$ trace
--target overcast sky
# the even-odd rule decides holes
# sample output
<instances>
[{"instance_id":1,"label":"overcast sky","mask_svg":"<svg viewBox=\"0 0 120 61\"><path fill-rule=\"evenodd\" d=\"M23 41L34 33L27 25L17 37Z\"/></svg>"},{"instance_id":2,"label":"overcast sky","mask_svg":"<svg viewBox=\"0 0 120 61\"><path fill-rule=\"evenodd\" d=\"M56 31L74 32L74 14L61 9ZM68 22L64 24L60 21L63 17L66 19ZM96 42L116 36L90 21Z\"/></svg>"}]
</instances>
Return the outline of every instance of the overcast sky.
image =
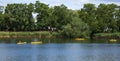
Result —
<instances>
[{"instance_id":1,"label":"overcast sky","mask_svg":"<svg viewBox=\"0 0 120 61\"><path fill-rule=\"evenodd\" d=\"M73 9L78 9L82 8L85 3L92 3L96 5L96 6L100 4L101 3L106 3L107 4L114 3L118 5L120 5L120 0L39 0L40 2L48 4L51 6L53 6L63 4L67 6L68 8ZM35 3L36 0L0 0L0 5L6 6L7 4L12 3L28 3L26 4L31 3Z\"/></svg>"}]
</instances>

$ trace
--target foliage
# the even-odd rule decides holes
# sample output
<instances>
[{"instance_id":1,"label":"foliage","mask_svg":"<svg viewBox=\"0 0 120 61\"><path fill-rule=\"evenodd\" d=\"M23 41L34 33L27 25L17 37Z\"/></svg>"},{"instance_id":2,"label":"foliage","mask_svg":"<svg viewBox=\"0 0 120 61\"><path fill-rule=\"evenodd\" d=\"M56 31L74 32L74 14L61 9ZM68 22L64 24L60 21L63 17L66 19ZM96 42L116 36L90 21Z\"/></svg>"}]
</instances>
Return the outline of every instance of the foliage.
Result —
<instances>
[{"instance_id":1,"label":"foliage","mask_svg":"<svg viewBox=\"0 0 120 61\"><path fill-rule=\"evenodd\" d=\"M48 23L49 22L48 19L49 15L50 17L50 10L49 6L45 4L38 1L36 1L35 6L35 12L38 13L37 18L37 25L38 29L43 29L43 28L48 26L47 22Z\"/></svg>"},{"instance_id":2,"label":"foliage","mask_svg":"<svg viewBox=\"0 0 120 61\"><path fill-rule=\"evenodd\" d=\"M32 16L33 8L34 10L33 5L31 2L29 5L23 4L8 4L5 10L5 14L9 14L13 16L9 18L13 18L11 20L7 18L4 20L8 21L12 21L11 22L13 27L9 27L9 29L7 30L12 31L10 30L15 31L25 31L29 30L30 31L34 29L34 21ZM12 23L13 20L15 22ZM6 23L8 23L7 21Z\"/></svg>"},{"instance_id":3,"label":"foliage","mask_svg":"<svg viewBox=\"0 0 120 61\"><path fill-rule=\"evenodd\" d=\"M70 37L87 37L89 34L89 28L86 23L85 24L82 20L81 22L81 19L77 17L77 14L72 15L75 16L70 19L72 20L71 23L66 24L68 25L63 26L62 31L60 31L62 35L72 38Z\"/></svg>"},{"instance_id":4,"label":"foliage","mask_svg":"<svg viewBox=\"0 0 120 61\"><path fill-rule=\"evenodd\" d=\"M115 4L101 4L97 7L93 4L90 3L84 4L83 8L82 8L79 10L75 10L69 9L64 5L63 4L59 6L49 7L50 6L44 3L39 2L41 1L36 1L36 3L32 4L33 3L27 4L17 4L19 3L13 4L6 4L8 5L4 8L3 6L0 6L0 31L34 31L47 30L55 32L53 31L57 31L60 33L55 33L55 35L57 35L61 34L68 37L86 37L86 35L91 37L91 38L97 33L111 33L120 32L120 6L119 6ZM35 19L33 17L32 13L36 13L38 14L36 18L37 20L35 23Z\"/></svg>"},{"instance_id":5,"label":"foliage","mask_svg":"<svg viewBox=\"0 0 120 61\"><path fill-rule=\"evenodd\" d=\"M4 9L4 7L2 6L0 6L0 14L2 14Z\"/></svg>"},{"instance_id":6,"label":"foliage","mask_svg":"<svg viewBox=\"0 0 120 61\"><path fill-rule=\"evenodd\" d=\"M116 12L115 8L118 6L114 4L107 4L109 5L104 4L100 4L97 9L97 21L99 22L98 26L99 28L99 32L116 32L118 29L115 15L117 14L115 14Z\"/></svg>"},{"instance_id":7,"label":"foliage","mask_svg":"<svg viewBox=\"0 0 120 61\"><path fill-rule=\"evenodd\" d=\"M49 18L49 26L57 28L57 30L60 30L62 27L63 26L71 22L70 21L68 18L69 18L69 11L66 6L62 4L63 5L57 6L53 6L55 7L51 8L51 14Z\"/></svg>"}]
</instances>

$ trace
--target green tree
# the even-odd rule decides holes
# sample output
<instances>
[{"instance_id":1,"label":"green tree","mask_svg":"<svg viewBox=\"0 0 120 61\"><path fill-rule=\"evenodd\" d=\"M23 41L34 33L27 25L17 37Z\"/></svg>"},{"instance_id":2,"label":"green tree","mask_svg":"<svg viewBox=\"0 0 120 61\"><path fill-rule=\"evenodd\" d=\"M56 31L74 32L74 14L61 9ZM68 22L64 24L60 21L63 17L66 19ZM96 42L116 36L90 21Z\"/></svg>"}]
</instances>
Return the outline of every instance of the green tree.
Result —
<instances>
[{"instance_id":1,"label":"green tree","mask_svg":"<svg viewBox=\"0 0 120 61\"><path fill-rule=\"evenodd\" d=\"M45 4L38 1L36 1L35 6L35 12L38 13L37 18L37 23L38 29L44 29L42 28L47 27L47 24L48 20L47 22L49 15L50 17L50 10L49 6Z\"/></svg>"},{"instance_id":2,"label":"green tree","mask_svg":"<svg viewBox=\"0 0 120 61\"><path fill-rule=\"evenodd\" d=\"M71 38L74 37L88 37L89 35L89 29L88 25L79 18L76 12L75 12L71 13L71 15L73 17L69 17L71 21L71 22L66 25L63 26L61 31L60 31L63 36L66 36Z\"/></svg>"},{"instance_id":3,"label":"green tree","mask_svg":"<svg viewBox=\"0 0 120 61\"><path fill-rule=\"evenodd\" d=\"M8 31L13 29L11 28L15 28L14 27L12 19L12 15L8 14L2 14L4 15L0 16L0 24L1 22L0 26L2 31Z\"/></svg>"},{"instance_id":4,"label":"green tree","mask_svg":"<svg viewBox=\"0 0 120 61\"><path fill-rule=\"evenodd\" d=\"M3 6L0 6L0 30L2 30L2 25L1 25L3 20L4 20L3 16L2 12L3 14Z\"/></svg>"},{"instance_id":5,"label":"green tree","mask_svg":"<svg viewBox=\"0 0 120 61\"><path fill-rule=\"evenodd\" d=\"M32 15L32 13L34 9L33 4L28 4L30 5L24 4L8 4L5 10L5 14L9 14L13 16L14 20L16 20L15 23L12 24L14 25L16 30L19 31L28 31L33 30L34 22Z\"/></svg>"},{"instance_id":6,"label":"green tree","mask_svg":"<svg viewBox=\"0 0 120 61\"><path fill-rule=\"evenodd\" d=\"M90 31L90 35L91 39L93 39L91 38L95 35L93 34L97 32L97 28L98 24L97 26L98 23L96 19L96 8L94 4L92 4L88 3L87 5L86 3L82 9L78 11L79 15L79 16L82 20L83 22L87 23L89 27L91 32Z\"/></svg>"},{"instance_id":7,"label":"green tree","mask_svg":"<svg viewBox=\"0 0 120 61\"><path fill-rule=\"evenodd\" d=\"M116 15L115 16L117 24L118 30L119 33L120 31L120 6L116 7L115 11L116 9Z\"/></svg>"},{"instance_id":8,"label":"green tree","mask_svg":"<svg viewBox=\"0 0 120 61\"><path fill-rule=\"evenodd\" d=\"M115 9L117 5L113 4L107 4L109 5L104 4L100 4L97 9L97 17L96 17L99 23L98 25L99 31L100 32L113 32L117 31L117 23L115 18L116 16L115 17L116 10Z\"/></svg>"},{"instance_id":9,"label":"green tree","mask_svg":"<svg viewBox=\"0 0 120 61\"><path fill-rule=\"evenodd\" d=\"M53 25L56 29L57 27L57 30L60 30L62 27L63 26L71 22L69 21L68 16L69 18L69 11L66 6L62 4L63 5L58 6L54 6L54 8L52 10L52 14L51 18L52 24L55 24Z\"/></svg>"},{"instance_id":10,"label":"green tree","mask_svg":"<svg viewBox=\"0 0 120 61\"><path fill-rule=\"evenodd\" d=\"M4 9L4 7L2 6L0 6L0 14L2 14Z\"/></svg>"}]
</instances>

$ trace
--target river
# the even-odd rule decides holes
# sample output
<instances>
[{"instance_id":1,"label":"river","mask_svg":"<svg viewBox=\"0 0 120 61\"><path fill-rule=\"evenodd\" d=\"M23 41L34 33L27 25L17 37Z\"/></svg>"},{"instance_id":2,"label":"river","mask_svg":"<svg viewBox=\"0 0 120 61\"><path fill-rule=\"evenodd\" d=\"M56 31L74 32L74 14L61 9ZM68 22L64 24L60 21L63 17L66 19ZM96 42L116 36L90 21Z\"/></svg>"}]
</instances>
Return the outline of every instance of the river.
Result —
<instances>
[{"instance_id":1,"label":"river","mask_svg":"<svg viewBox=\"0 0 120 61\"><path fill-rule=\"evenodd\" d=\"M94 41L96 42L88 41L77 41L73 40L59 39L46 39L30 38L23 38L11 39L7 39L3 38L5 39L0 39L0 61L120 61L120 44L118 43L108 43L108 41L101 42L99 41L100 42ZM31 41L40 41L41 40L45 43L41 44L30 44ZM28 44L24 44L20 45L16 43L19 41L22 40L20 41L26 41L27 43Z\"/></svg>"}]
</instances>

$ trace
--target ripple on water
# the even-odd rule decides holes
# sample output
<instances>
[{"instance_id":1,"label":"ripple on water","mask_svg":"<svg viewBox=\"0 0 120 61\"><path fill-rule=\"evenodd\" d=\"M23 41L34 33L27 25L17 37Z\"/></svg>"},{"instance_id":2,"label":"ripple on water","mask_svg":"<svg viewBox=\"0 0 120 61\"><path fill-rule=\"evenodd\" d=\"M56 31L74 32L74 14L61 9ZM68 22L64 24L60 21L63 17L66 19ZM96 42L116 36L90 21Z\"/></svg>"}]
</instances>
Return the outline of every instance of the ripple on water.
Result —
<instances>
[{"instance_id":1,"label":"ripple on water","mask_svg":"<svg viewBox=\"0 0 120 61\"><path fill-rule=\"evenodd\" d=\"M0 45L0 61L119 61L120 59L120 49L119 45L111 44L52 44L36 45L32 45L28 44L24 45L11 44L13 45L6 44L8 45L3 44L5 45Z\"/></svg>"}]
</instances>

